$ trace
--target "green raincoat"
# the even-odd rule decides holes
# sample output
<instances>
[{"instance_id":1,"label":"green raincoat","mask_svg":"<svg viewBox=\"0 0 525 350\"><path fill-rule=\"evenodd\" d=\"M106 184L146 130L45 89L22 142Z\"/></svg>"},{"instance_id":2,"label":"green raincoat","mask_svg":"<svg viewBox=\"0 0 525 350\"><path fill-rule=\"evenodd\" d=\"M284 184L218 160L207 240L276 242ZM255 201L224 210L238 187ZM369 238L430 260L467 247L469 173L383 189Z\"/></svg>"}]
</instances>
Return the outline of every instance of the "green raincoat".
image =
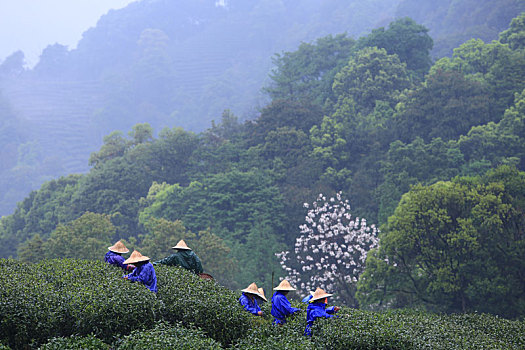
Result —
<instances>
[{"instance_id":1,"label":"green raincoat","mask_svg":"<svg viewBox=\"0 0 525 350\"><path fill-rule=\"evenodd\" d=\"M203 271L202 265L200 260L196 254L191 250L180 250L175 253L161 260L156 261L153 263L154 265L161 264L172 266L179 266L191 271L192 271L196 274L202 273Z\"/></svg>"}]
</instances>

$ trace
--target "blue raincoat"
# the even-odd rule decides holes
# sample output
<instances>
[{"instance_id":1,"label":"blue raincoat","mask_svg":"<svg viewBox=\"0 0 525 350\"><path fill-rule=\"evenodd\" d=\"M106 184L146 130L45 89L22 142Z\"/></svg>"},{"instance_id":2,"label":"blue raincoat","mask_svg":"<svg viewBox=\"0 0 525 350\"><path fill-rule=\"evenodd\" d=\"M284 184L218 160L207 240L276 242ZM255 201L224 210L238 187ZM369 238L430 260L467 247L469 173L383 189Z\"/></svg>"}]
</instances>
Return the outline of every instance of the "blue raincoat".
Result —
<instances>
[{"instance_id":1,"label":"blue raincoat","mask_svg":"<svg viewBox=\"0 0 525 350\"><path fill-rule=\"evenodd\" d=\"M314 297L312 296L314 295L310 294L308 295L304 298L302 300L303 303L309 303L309 301Z\"/></svg>"},{"instance_id":2,"label":"blue raincoat","mask_svg":"<svg viewBox=\"0 0 525 350\"><path fill-rule=\"evenodd\" d=\"M335 313L334 306L326 308L326 304L320 301L316 301L309 304L307 308L307 324L303 335L311 336L311 328L316 318L329 318L334 317L333 313Z\"/></svg>"},{"instance_id":3,"label":"blue raincoat","mask_svg":"<svg viewBox=\"0 0 525 350\"><path fill-rule=\"evenodd\" d=\"M258 315L258 312L261 311L260 307L259 307L255 298L254 296L253 301L243 292L240 298L239 299L239 303L243 306L245 310L255 315Z\"/></svg>"},{"instance_id":4,"label":"blue raincoat","mask_svg":"<svg viewBox=\"0 0 525 350\"><path fill-rule=\"evenodd\" d=\"M286 317L292 314L301 310L302 309L292 307L286 296L279 291L276 291L272 297L272 306L271 313L274 317L273 324L282 324L286 323Z\"/></svg>"},{"instance_id":5,"label":"blue raincoat","mask_svg":"<svg viewBox=\"0 0 525 350\"><path fill-rule=\"evenodd\" d=\"M104 261L108 264L117 266L127 271L129 271L133 269L133 267L127 264L122 263L126 260L119 254L111 251L108 251L105 256Z\"/></svg>"},{"instance_id":6,"label":"blue raincoat","mask_svg":"<svg viewBox=\"0 0 525 350\"><path fill-rule=\"evenodd\" d=\"M153 292L157 294L157 280L155 271L153 265L148 262L140 266L137 266L133 271L133 272L125 276L129 280L133 282L137 282L137 281L142 283L149 289Z\"/></svg>"}]
</instances>

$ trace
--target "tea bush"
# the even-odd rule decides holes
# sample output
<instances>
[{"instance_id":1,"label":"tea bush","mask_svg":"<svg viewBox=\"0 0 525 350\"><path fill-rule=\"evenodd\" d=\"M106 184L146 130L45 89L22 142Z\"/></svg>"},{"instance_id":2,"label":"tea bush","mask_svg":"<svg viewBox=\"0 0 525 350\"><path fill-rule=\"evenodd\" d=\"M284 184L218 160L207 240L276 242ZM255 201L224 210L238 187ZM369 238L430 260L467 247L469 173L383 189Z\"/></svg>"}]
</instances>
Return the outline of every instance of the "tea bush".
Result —
<instances>
[{"instance_id":1,"label":"tea bush","mask_svg":"<svg viewBox=\"0 0 525 350\"><path fill-rule=\"evenodd\" d=\"M211 350L222 349L219 343L212 339L206 337L204 333L198 329L191 329L185 328L180 324L173 326L163 322L159 322L153 329L144 331L134 331L129 335L124 337L121 341L117 343L116 350L133 350L137 349L160 350L168 350L172 349L183 350Z\"/></svg>"},{"instance_id":2,"label":"tea bush","mask_svg":"<svg viewBox=\"0 0 525 350\"><path fill-rule=\"evenodd\" d=\"M483 314L444 315L408 310L400 310L381 312L363 311L342 307L337 318L317 320L312 328L312 338L303 336L306 320L306 305L292 301L292 306L301 308L301 312L289 318L284 326L273 326L270 312L271 302L262 304L265 317L257 317L243 310L238 302L241 292L229 290L212 281L206 281L187 271L176 267L156 266L159 291L156 296L140 283L131 283L121 278L124 272L99 261L65 260L49 260L34 264L23 263L13 260L0 259L0 349L70 349L121 349L140 348L155 349L155 344L161 344L159 348L185 348L218 349L222 346L237 349L390 349L394 350L425 349L525 349L525 321L513 321Z\"/></svg>"},{"instance_id":3,"label":"tea bush","mask_svg":"<svg viewBox=\"0 0 525 350\"><path fill-rule=\"evenodd\" d=\"M342 308L337 318L315 321L312 340L319 348L330 349L460 349L525 349L525 322L504 320L494 316L472 314L450 315L432 314L407 310L402 311L398 310L381 313L368 312Z\"/></svg>"},{"instance_id":4,"label":"tea bush","mask_svg":"<svg viewBox=\"0 0 525 350\"><path fill-rule=\"evenodd\" d=\"M306 324L306 305L292 302L292 306L301 308L303 310L287 318L287 322L281 326L275 326L271 324L272 316L269 317L269 322L261 322L258 326L253 328L246 336L238 341L233 347L235 350L255 350L286 349L303 350L318 349L319 347L310 340L310 338L303 336L304 329Z\"/></svg>"},{"instance_id":5,"label":"tea bush","mask_svg":"<svg viewBox=\"0 0 525 350\"><path fill-rule=\"evenodd\" d=\"M80 350L78 349L86 350L109 350L110 346L99 339L92 335L85 336L75 336L65 337L53 338L45 344L41 346L38 350Z\"/></svg>"},{"instance_id":6,"label":"tea bush","mask_svg":"<svg viewBox=\"0 0 525 350\"><path fill-rule=\"evenodd\" d=\"M235 340L244 336L257 317L246 312L238 302L241 292L235 292L219 285L215 281L204 280L182 268L160 265L155 266L159 288L158 296L165 304L164 319L172 323L180 322L185 325L194 325L200 328L210 337L224 345L229 345Z\"/></svg>"},{"instance_id":7,"label":"tea bush","mask_svg":"<svg viewBox=\"0 0 525 350\"><path fill-rule=\"evenodd\" d=\"M234 349L241 350L260 350L283 349L299 349L303 350L318 349L318 347L308 338L299 333L291 331L287 325L281 326L264 325L266 326L254 330L248 334L245 338L241 339L234 347Z\"/></svg>"},{"instance_id":8,"label":"tea bush","mask_svg":"<svg viewBox=\"0 0 525 350\"><path fill-rule=\"evenodd\" d=\"M122 279L122 271L99 261L65 260L49 260L36 264L27 264L1 259L0 264L0 282L2 286L0 294L0 313L3 317L0 323L0 340L16 349L29 345L33 347L46 342L48 338L68 336L73 334L84 335L92 333L100 339L110 342L119 334L127 334L135 329L141 329L152 323L161 317L162 304L155 295L140 284L134 284Z\"/></svg>"}]
</instances>

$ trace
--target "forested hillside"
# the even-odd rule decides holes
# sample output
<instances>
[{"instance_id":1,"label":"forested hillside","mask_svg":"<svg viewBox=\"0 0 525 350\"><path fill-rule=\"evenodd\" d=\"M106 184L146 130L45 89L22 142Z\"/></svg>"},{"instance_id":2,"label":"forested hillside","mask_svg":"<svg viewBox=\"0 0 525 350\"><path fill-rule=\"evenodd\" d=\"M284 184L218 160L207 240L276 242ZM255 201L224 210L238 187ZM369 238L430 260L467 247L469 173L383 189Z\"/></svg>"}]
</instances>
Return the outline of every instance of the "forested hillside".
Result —
<instances>
[{"instance_id":1,"label":"forested hillside","mask_svg":"<svg viewBox=\"0 0 525 350\"><path fill-rule=\"evenodd\" d=\"M433 43L426 27L404 17L355 40L346 35L326 36L275 57L275 68L265 89L272 100L255 120L241 122L233 112L224 110L221 120L199 134L182 128L164 128L156 135L150 123L136 123L128 134L117 130L105 136L103 146L89 157L90 171L83 175L71 175L51 180L18 204L15 213L0 219L0 255L33 262L46 258L101 258L109 245L118 239L156 260L168 254L174 243L183 238L201 258L205 269L224 285L237 289L254 281L264 286L285 275L295 282L301 296L317 285L338 293L339 302L359 308L417 307L446 312L488 312L512 318L525 316L525 279L523 275L525 247L525 138L525 14L521 14L493 42L472 39L454 49L454 55L434 62L429 58Z\"/></svg>"},{"instance_id":2,"label":"forested hillside","mask_svg":"<svg viewBox=\"0 0 525 350\"><path fill-rule=\"evenodd\" d=\"M0 115L0 120L15 118L24 124L22 139L14 129L4 136L11 147L5 155L8 167L2 169L2 182L0 186L0 215L12 214L16 204L46 180L62 175L88 172L88 156L102 146L104 136L116 130L127 133L134 124L148 122L157 132L166 127L182 127L187 131L201 132L210 126L212 120L218 121L224 108L232 111L240 121L253 120L270 101L260 88L269 84L268 75L272 68L272 55L295 51L301 42L313 44L318 38L345 33L347 38L354 40L398 18L410 17L427 27L436 44L428 59L439 58L451 54L451 50L471 38L480 38L487 42L493 40L525 7L522 1L489 1L451 0L438 2L398 0L349 1L345 0L321 1L262 0L254 1L233 0L218 2L214 0L140 0L119 11L112 11L100 18L96 26L86 31L75 50L56 43L48 46L43 52L37 65L31 69L24 68L24 54L18 51L0 63L0 90L9 113ZM336 58L341 64L350 52L343 52ZM315 96L318 101L325 96Z\"/></svg>"}]
</instances>

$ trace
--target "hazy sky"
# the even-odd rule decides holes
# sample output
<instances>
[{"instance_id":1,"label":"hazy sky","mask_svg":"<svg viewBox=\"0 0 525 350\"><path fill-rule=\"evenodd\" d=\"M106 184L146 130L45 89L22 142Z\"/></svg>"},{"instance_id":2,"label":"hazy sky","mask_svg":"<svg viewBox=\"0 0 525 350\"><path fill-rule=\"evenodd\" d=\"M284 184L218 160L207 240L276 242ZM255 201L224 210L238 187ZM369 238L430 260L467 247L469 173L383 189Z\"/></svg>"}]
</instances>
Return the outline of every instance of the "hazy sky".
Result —
<instances>
[{"instance_id":1,"label":"hazy sky","mask_svg":"<svg viewBox=\"0 0 525 350\"><path fill-rule=\"evenodd\" d=\"M99 18L111 9L117 9L139 0L0 0L0 63L8 56L18 50L23 50L28 65L32 66L36 64L43 49L48 45L57 43L67 45L70 49L75 48L84 31L95 26Z\"/></svg>"}]
</instances>

